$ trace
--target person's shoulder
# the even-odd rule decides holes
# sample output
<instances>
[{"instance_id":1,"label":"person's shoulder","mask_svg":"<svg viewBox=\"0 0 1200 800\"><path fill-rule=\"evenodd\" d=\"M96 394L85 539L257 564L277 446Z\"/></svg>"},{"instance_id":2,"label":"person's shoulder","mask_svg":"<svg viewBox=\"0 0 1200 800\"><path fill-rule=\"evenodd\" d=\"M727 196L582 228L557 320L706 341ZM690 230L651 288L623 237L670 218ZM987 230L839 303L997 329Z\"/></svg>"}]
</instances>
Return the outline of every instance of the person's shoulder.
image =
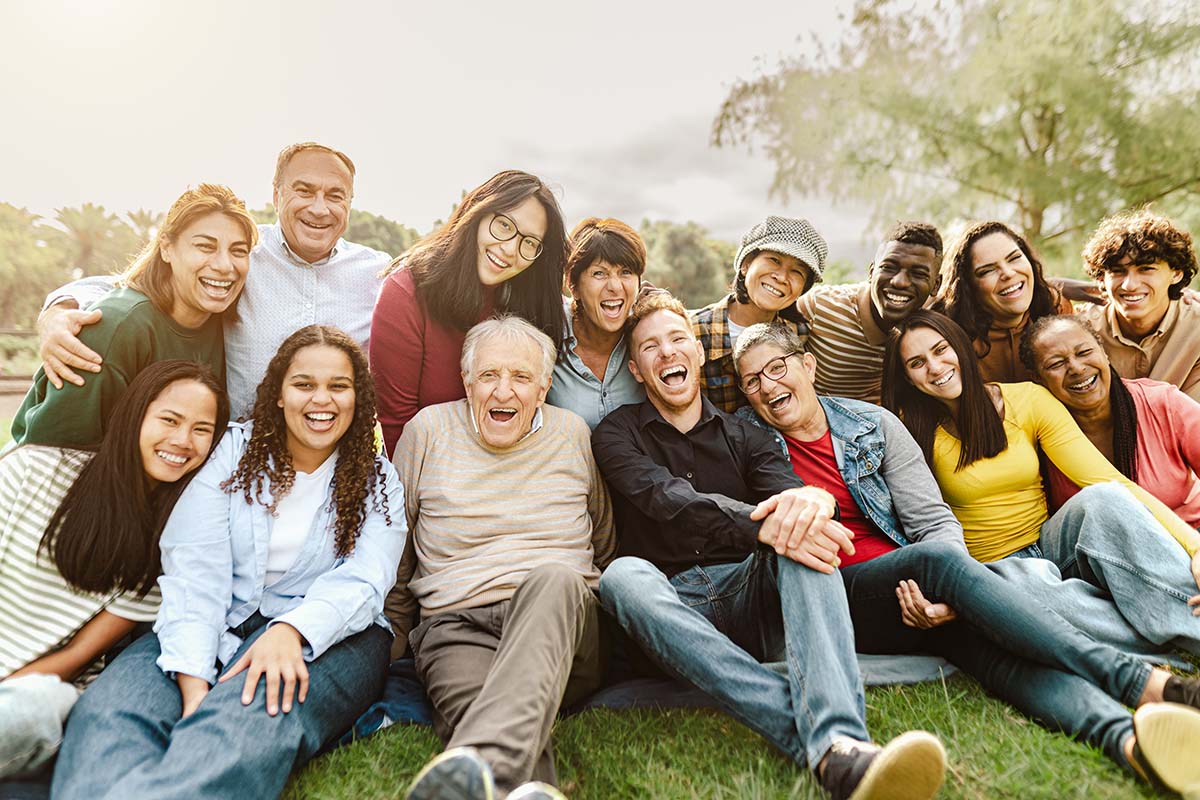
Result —
<instances>
[{"instance_id":1,"label":"person's shoulder","mask_svg":"<svg viewBox=\"0 0 1200 800\"><path fill-rule=\"evenodd\" d=\"M415 298L417 293L417 289L414 277L410 268L402 263L384 277L384 292Z\"/></svg>"},{"instance_id":2,"label":"person's shoulder","mask_svg":"<svg viewBox=\"0 0 1200 800\"><path fill-rule=\"evenodd\" d=\"M867 284L866 280L861 282L826 285L820 283L800 297L801 301L808 297L811 303L826 305L833 303L844 304L848 301L855 301Z\"/></svg>"},{"instance_id":3,"label":"person's shoulder","mask_svg":"<svg viewBox=\"0 0 1200 800\"><path fill-rule=\"evenodd\" d=\"M418 410L414 416L405 426L405 434L411 429L417 433L424 434L439 434L453 428L461 427L469 415L468 401L464 399L450 401L426 406Z\"/></svg>"},{"instance_id":4,"label":"person's shoulder","mask_svg":"<svg viewBox=\"0 0 1200 800\"><path fill-rule=\"evenodd\" d=\"M1149 406L1162 406L1174 404L1180 402L1195 404L1195 400L1182 391L1174 384L1149 378L1123 378L1122 381L1135 400L1142 400Z\"/></svg>"},{"instance_id":5,"label":"person's shoulder","mask_svg":"<svg viewBox=\"0 0 1200 800\"><path fill-rule=\"evenodd\" d=\"M553 406L544 403L541 407L543 418L543 425L553 430L560 431L562 435L571 439L590 441L591 431L586 422L580 415L569 409Z\"/></svg>"},{"instance_id":6,"label":"person's shoulder","mask_svg":"<svg viewBox=\"0 0 1200 800\"><path fill-rule=\"evenodd\" d=\"M600 437L617 432L626 432L637 428L643 405L649 401L627 404L612 411L601 420L591 434L594 442Z\"/></svg>"},{"instance_id":7,"label":"person's shoulder","mask_svg":"<svg viewBox=\"0 0 1200 800\"><path fill-rule=\"evenodd\" d=\"M728 297L723 297L701 308L688 311L688 315L694 325L701 325L706 326L711 324L715 315L719 309L727 308L728 302Z\"/></svg>"},{"instance_id":8,"label":"person's shoulder","mask_svg":"<svg viewBox=\"0 0 1200 800\"><path fill-rule=\"evenodd\" d=\"M1190 327L1194 326L1200 330L1200 302L1196 302L1186 303L1178 299L1170 301L1178 307L1177 326L1180 322Z\"/></svg>"},{"instance_id":9,"label":"person's shoulder","mask_svg":"<svg viewBox=\"0 0 1200 800\"><path fill-rule=\"evenodd\" d=\"M387 253L359 243L349 241L343 238L339 240L339 250L337 256L338 260L344 259L375 266L376 270L385 268L392 260L392 256Z\"/></svg>"}]
</instances>

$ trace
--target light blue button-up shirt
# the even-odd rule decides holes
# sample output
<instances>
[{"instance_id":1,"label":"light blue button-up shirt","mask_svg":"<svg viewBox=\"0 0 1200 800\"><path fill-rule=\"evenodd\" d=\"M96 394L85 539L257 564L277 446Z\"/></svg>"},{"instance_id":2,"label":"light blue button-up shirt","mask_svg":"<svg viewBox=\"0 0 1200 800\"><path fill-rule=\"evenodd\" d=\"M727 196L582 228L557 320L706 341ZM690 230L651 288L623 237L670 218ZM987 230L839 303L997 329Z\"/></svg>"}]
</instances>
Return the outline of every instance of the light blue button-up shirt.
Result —
<instances>
[{"instance_id":1,"label":"light blue button-up shirt","mask_svg":"<svg viewBox=\"0 0 1200 800\"><path fill-rule=\"evenodd\" d=\"M158 580L163 599L154 628L162 645L157 664L164 672L192 675L213 683L218 661L226 665L243 642L231 631L259 611L274 624L284 622L296 628L305 639L304 660L313 661L334 645L374 623L392 630L383 612L384 599L394 583L407 534L402 486L390 463L377 456L384 478L367 502L366 516L349 557L335 556L334 531L335 513L328 510L332 481L295 563L274 583L265 586L267 559L274 518L262 503L247 504L241 492L227 494L220 486L234 471L249 441L251 423L232 424L208 462L186 488L169 519L161 539L163 574ZM385 496L391 525L377 505Z\"/></svg>"},{"instance_id":2,"label":"light blue button-up shirt","mask_svg":"<svg viewBox=\"0 0 1200 800\"><path fill-rule=\"evenodd\" d=\"M250 415L257 387L279 345L296 330L311 324L332 325L344 331L367 351L372 313L383 280L379 275L392 260L386 253L339 239L328 257L311 264L291 253L279 224L259 225L260 242L251 253L249 271L237 305L237 320L226 317L224 328L227 384L234 419ZM70 296L83 308L100 299L113 287L111 276L93 276L67 285L47 298L47 305Z\"/></svg>"},{"instance_id":3,"label":"light blue button-up shirt","mask_svg":"<svg viewBox=\"0 0 1200 800\"><path fill-rule=\"evenodd\" d=\"M545 403L572 411L581 416L593 430L607 414L623 405L642 402L646 399L644 387L634 378L628 367L629 356L626 342L623 337L610 356L603 381L596 377L575 352L576 342L573 331L573 320L568 306L566 316L566 353L560 353L553 371L553 379Z\"/></svg>"}]
</instances>

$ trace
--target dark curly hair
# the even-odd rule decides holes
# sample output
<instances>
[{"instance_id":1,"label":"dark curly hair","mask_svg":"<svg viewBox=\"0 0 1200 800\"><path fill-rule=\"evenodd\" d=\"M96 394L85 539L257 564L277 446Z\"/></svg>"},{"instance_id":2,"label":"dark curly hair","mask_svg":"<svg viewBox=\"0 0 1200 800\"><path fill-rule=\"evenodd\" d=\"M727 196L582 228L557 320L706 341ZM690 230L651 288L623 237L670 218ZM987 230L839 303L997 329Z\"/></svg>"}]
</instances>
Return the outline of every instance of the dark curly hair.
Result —
<instances>
[{"instance_id":1,"label":"dark curly hair","mask_svg":"<svg viewBox=\"0 0 1200 800\"><path fill-rule=\"evenodd\" d=\"M355 406L353 421L338 442L338 460L333 481L332 507L335 512L335 552L340 558L351 554L367 513L367 497L374 495L373 508L383 514L388 525L392 524L386 495L382 490L384 473L375 445L376 399L366 357L357 343L336 327L310 324L296 331L283 342L269 364L266 375L258 387L252 414L253 427L250 441L233 474L221 486L228 493L242 492L247 504L258 502L274 514L280 501L293 487L296 472L287 446L287 430L283 412L279 404L284 378L295 356L301 349L312 346L329 346L343 351L350 359L354 372ZM269 504L262 498L264 489L270 490L271 500Z\"/></svg>"},{"instance_id":2,"label":"dark curly hair","mask_svg":"<svg viewBox=\"0 0 1200 800\"><path fill-rule=\"evenodd\" d=\"M1145 264L1163 260L1170 269L1181 271L1183 278L1169 287L1168 295L1171 300L1178 299L1196 275L1198 267L1191 235L1178 227L1168 218L1144 208L1109 216L1100 223L1083 248L1082 255L1086 274L1097 280L1102 280L1105 272L1111 270L1127 257L1130 264Z\"/></svg>"},{"instance_id":3,"label":"dark curly hair","mask_svg":"<svg viewBox=\"0 0 1200 800\"><path fill-rule=\"evenodd\" d=\"M1113 465L1124 475L1132 481L1137 482L1137 460L1138 422L1136 408L1131 394L1116 369L1109 363L1110 378L1109 403L1113 427ZM1041 381L1041 377L1036 364L1036 347L1039 340L1051 325L1059 322L1075 325L1090 336L1101 353L1105 353L1104 346L1097 332L1083 318L1067 315L1053 315L1041 318L1028 326L1022 334L1019 349L1019 356L1026 369Z\"/></svg>"},{"instance_id":4,"label":"dark curly hair","mask_svg":"<svg viewBox=\"0 0 1200 800\"><path fill-rule=\"evenodd\" d=\"M1008 236L1022 252L1030 263L1034 277L1033 296L1028 312L1030 321L1056 313L1059 297L1056 291L1046 282L1041 262L1026 240L1001 221L974 222L951 244L942 262L941 287L938 298L931 308L954 320L974 340L979 358L985 357L990 350L989 332L994 317L979 301L972 260L972 248L975 242L992 233L1002 233Z\"/></svg>"}]
</instances>

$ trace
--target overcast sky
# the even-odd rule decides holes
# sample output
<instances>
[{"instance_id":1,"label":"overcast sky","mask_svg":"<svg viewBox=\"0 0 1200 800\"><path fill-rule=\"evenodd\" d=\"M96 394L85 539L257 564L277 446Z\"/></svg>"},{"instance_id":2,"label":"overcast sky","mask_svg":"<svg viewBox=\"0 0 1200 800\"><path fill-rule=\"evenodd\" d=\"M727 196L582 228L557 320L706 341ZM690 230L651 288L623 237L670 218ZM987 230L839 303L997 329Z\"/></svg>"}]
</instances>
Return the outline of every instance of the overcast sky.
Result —
<instances>
[{"instance_id":1,"label":"overcast sky","mask_svg":"<svg viewBox=\"0 0 1200 800\"><path fill-rule=\"evenodd\" d=\"M718 236L732 239L768 212L807 216L834 242L870 239L866 212L815 198L795 198L787 205L767 196L773 168L763 157L708 146L711 123L732 83L770 68L809 31L836 32L843 1L747 0L738 3L574 2L362 2L332 3L133 0L0 0L0 137L0 199L51 216L55 207L93 201L117 212L142 207L163 211L187 185L204 181L227 182L254 208L268 203L275 155L284 144L311 138L345 150L358 164L355 205L424 230L461 194L501 168L529 169L557 187L569 225L586 215L699 221Z\"/></svg>"}]
</instances>

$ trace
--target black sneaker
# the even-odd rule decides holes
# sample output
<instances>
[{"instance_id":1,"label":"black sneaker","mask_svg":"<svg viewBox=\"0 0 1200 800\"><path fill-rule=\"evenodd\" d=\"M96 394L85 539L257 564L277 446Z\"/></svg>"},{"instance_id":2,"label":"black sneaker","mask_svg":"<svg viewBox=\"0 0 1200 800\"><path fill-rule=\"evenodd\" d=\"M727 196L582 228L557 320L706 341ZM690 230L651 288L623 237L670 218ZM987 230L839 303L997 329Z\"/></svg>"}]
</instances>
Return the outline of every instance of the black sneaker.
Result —
<instances>
[{"instance_id":1,"label":"black sneaker","mask_svg":"<svg viewBox=\"0 0 1200 800\"><path fill-rule=\"evenodd\" d=\"M1200 710L1174 703L1151 703L1138 708L1134 715L1135 740L1133 766L1158 788L1164 787L1180 794L1187 800L1200 800L1200 762L1197 758L1197 747L1200 742Z\"/></svg>"},{"instance_id":2,"label":"black sneaker","mask_svg":"<svg viewBox=\"0 0 1200 800\"><path fill-rule=\"evenodd\" d=\"M415 778L406 796L407 800L494 800L494 781L490 769L476 749L469 747L457 747L444 752L430 761Z\"/></svg>"},{"instance_id":3,"label":"black sneaker","mask_svg":"<svg viewBox=\"0 0 1200 800\"><path fill-rule=\"evenodd\" d=\"M824 760L819 781L834 800L931 800L943 783L946 763L944 747L936 737L924 731L910 731L894 739L882 749L873 744L847 739L836 740Z\"/></svg>"}]
</instances>

